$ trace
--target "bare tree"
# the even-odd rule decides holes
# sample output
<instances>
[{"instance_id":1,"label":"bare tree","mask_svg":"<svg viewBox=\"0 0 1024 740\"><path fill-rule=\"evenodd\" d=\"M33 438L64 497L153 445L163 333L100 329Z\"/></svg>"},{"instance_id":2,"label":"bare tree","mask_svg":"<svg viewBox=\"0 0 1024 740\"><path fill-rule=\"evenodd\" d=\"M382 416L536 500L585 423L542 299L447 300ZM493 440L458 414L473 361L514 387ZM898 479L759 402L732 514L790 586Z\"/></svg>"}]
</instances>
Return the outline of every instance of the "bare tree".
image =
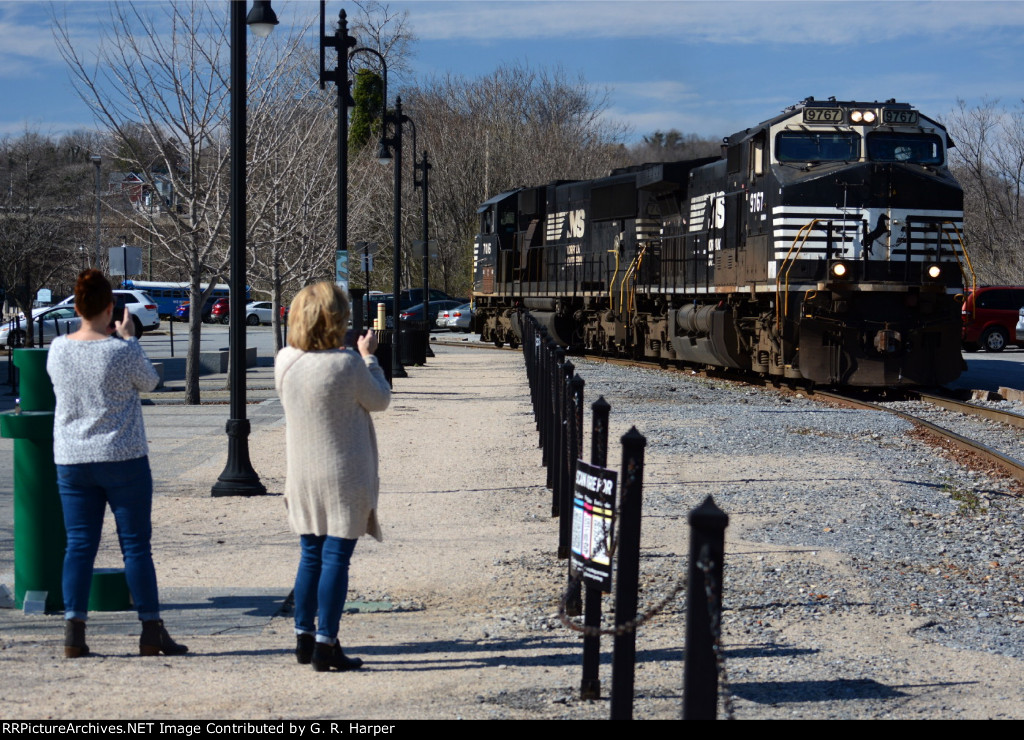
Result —
<instances>
[{"instance_id":1,"label":"bare tree","mask_svg":"<svg viewBox=\"0 0 1024 740\"><path fill-rule=\"evenodd\" d=\"M55 19L57 45L70 68L76 90L111 136L111 154L145 181L150 194L164 194L146 207L125 200L113 208L161 247L166 271L190 282L190 305L201 307L227 269L229 198L227 123L229 114L227 4L192 3L160 4L110 4L110 34L100 41L94 60L79 54L67 20ZM248 114L258 121L269 115L265 108L277 104L283 92L270 92L290 68L287 58L300 44L302 28L285 39L251 46L249 56ZM189 347L186 363L186 403L199 403L200 310L190 310ZM267 156L263 140L274 127L256 126L246 142L250 160L257 163ZM249 216L258 226L259 214Z\"/></svg>"},{"instance_id":2,"label":"bare tree","mask_svg":"<svg viewBox=\"0 0 1024 740\"><path fill-rule=\"evenodd\" d=\"M77 266L81 266L79 247L84 245L94 195L87 149L77 147L68 141L59 143L33 132L27 132L20 137L0 141L0 280L7 300L16 304L26 317L31 317L33 304L39 289L52 285L54 280L60 278L67 282ZM29 320L25 329L28 346L34 345L34 324Z\"/></svg>"},{"instance_id":3,"label":"bare tree","mask_svg":"<svg viewBox=\"0 0 1024 740\"><path fill-rule=\"evenodd\" d=\"M950 165L964 189L965 230L975 270L982 281L989 283L1024 283L1024 143L1024 103L1011 110L1001 106L997 100L987 99L971 109L963 100L949 116L948 129L956 145L950 152Z\"/></svg>"},{"instance_id":4,"label":"bare tree","mask_svg":"<svg viewBox=\"0 0 1024 740\"><path fill-rule=\"evenodd\" d=\"M525 65L502 66L483 78L471 80L451 75L403 91L408 113L418 126L420 155L425 148L430 154L430 229L438 251L434 284L440 283L448 294L468 294L471 284L472 239L477 227L476 214L479 204L494 194L522 185L536 185L558 179L592 178L603 174L627 161L622 143L626 130L606 120L607 95L590 87L581 76L572 77L560 69L534 69ZM404 211L418 220L417 197L408 189ZM412 279L419 279L419 262L406 259ZM419 238L414 221L402 232ZM406 182L412 182L412 156L406 156L410 169Z\"/></svg>"},{"instance_id":5,"label":"bare tree","mask_svg":"<svg viewBox=\"0 0 1024 740\"><path fill-rule=\"evenodd\" d=\"M719 155L721 151L721 139L701 137L693 133L685 134L675 129L671 129L665 132L658 130L643 138L641 143L633 145L629 150L632 162L638 164L648 162L674 161L700 158Z\"/></svg>"},{"instance_id":6,"label":"bare tree","mask_svg":"<svg viewBox=\"0 0 1024 740\"><path fill-rule=\"evenodd\" d=\"M259 186L250 189L250 207L258 215L250 225L253 283L271 293L273 306L273 324L276 350L283 346L280 308L284 303L285 290L290 287L295 289L328 276L334 253L336 162L334 111L327 102L314 96L311 85L304 96L280 101L266 110L264 116L253 121L254 128L269 127L264 151L269 155L250 166L250 180Z\"/></svg>"},{"instance_id":7,"label":"bare tree","mask_svg":"<svg viewBox=\"0 0 1024 740\"><path fill-rule=\"evenodd\" d=\"M389 76L389 83L395 90L410 75L415 37L410 26L408 10L399 11L392 8L388 3L377 0L356 0L357 11L350 20L350 32L358 41L358 46L371 48L383 56L387 61ZM371 56L359 57L361 65L364 61L377 68Z\"/></svg>"}]
</instances>

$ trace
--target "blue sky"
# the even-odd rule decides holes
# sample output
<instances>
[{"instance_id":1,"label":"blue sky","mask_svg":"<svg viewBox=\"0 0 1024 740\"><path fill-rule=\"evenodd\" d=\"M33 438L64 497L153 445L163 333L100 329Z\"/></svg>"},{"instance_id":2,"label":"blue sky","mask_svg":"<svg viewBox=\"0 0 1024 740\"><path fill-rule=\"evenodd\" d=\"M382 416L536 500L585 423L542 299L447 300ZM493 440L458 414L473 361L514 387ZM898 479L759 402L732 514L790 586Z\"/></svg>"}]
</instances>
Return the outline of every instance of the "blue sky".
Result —
<instances>
[{"instance_id":1,"label":"blue sky","mask_svg":"<svg viewBox=\"0 0 1024 740\"><path fill-rule=\"evenodd\" d=\"M470 78L488 73L501 63L524 62L536 67L558 66L608 93L608 116L631 127L634 140L654 130L673 128L706 136L724 136L763 120L807 96L909 102L930 116L945 117L961 97L970 104L996 97L1009 106L1020 105L1024 94L1024 3L950 0L934 2L805 0L800 2L588 0L434 2L390 2L392 9L407 9L416 41L412 63L417 75L459 74ZM49 3L0 1L0 135L17 135L28 127L52 134L93 125L90 113L74 92L50 31ZM72 15L76 42L86 50L100 32L106 3L80 1L52 3L58 12ZM317 3L306 0L273 0L284 24L318 14ZM353 16L353 5L329 1L327 15L332 19L343 6Z\"/></svg>"}]
</instances>

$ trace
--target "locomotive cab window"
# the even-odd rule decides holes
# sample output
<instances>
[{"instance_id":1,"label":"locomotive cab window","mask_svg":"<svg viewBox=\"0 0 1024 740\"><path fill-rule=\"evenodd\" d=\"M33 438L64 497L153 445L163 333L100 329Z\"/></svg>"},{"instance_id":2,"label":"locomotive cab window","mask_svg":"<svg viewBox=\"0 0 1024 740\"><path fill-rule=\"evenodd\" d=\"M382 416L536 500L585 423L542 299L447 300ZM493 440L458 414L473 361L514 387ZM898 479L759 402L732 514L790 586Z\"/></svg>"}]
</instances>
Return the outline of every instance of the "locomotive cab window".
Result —
<instances>
[{"instance_id":1,"label":"locomotive cab window","mask_svg":"<svg viewBox=\"0 0 1024 740\"><path fill-rule=\"evenodd\" d=\"M515 233L517 224L516 221L516 210L511 209L501 211L500 216L500 233Z\"/></svg>"},{"instance_id":2,"label":"locomotive cab window","mask_svg":"<svg viewBox=\"0 0 1024 740\"><path fill-rule=\"evenodd\" d=\"M940 165L943 161L943 150L941 138L934 134L899 133L889 132L873 132L868 134L867 140L868 156L870 160L878 162L901 162L919 164Z\"/></svg>"},{"instance_id":3,"label":"locomotive cab window","mask_svg":"<svg viewBox=\"0 0 1024 740\"><path fill-rule=\"evenodd\" d=\"M782 131L777 135L775 145L775 157L780 162L814 162L837 161L855 161L860 158L860 134L850 132Z\"/></svg>"}]
</instances>

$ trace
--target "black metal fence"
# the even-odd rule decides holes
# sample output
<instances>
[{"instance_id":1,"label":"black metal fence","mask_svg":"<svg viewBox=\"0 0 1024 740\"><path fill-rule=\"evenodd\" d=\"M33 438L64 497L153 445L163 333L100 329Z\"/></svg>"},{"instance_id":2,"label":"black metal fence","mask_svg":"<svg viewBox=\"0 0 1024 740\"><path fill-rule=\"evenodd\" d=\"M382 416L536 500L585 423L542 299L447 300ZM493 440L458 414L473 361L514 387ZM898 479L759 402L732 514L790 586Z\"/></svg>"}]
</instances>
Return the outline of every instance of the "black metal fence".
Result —
<instances>
[{"instance_id":1,"label":"black metal fence","mask_svg":"<svg viewBox=\"0 0 1024 740\"><path fill-rule=\"evenodd\" d=\"M683 719L714 719L717 715L719 688L721 684L726 715L732 718L732 704L727 685L721 637L722 584L725 530L729 517L717 507L710 496L690 514L691 529L689 571L663 601L639 616L638 605L643 475L646 438L634 427L621 438L622 456L617 517L618 533L612 533L612 554L616 564L615 593L615 627L611 630L601 630L601 587L577 573L571 559L576 465L582 458L584 431L584 381L575 371L575 367L541 324L527 313L522 316L524 358L548 488L552 491L551 516L559 518L558 558L569 559L567 586L560 610L565 617L584 616L582 626L563 618L567 625L583 633L581 699L600 699L600 635L614 635L611 688L611 719L631 719L633 706L636 630L684 591L688 589L683 700ZM592 406L591 465L607 468L608 428L611 408L602 396Z\"/></svg>"}]
</instances>

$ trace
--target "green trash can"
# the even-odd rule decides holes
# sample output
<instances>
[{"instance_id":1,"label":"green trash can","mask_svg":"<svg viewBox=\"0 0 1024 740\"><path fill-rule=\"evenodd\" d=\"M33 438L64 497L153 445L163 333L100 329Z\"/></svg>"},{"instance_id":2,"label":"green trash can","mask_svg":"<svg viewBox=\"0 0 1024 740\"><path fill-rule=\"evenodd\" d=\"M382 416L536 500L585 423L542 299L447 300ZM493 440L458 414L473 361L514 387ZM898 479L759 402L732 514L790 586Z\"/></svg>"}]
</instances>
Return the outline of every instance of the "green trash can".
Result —
<instances>
[{"instance_id":1,"label":"green trash can","mask_svg":"<svg viewBox=\"0 0 1024 740\"><path fill-rule=\"evenodd\" d=\"M15 606L22 609L27 591L45 591L47 595L45 605L46 611L61 611L63 607L61 580L66 538L53 458L53 432L55 397L45 366L48 350L36 348L13 350L13 362L20 374L20 409L0 414L0 436L14 439L14 526Z\"/></svg>"},{"instance_id":2,"label":"green trash can","mask_svg":"<svg viewBox=\"0 0 1024 740\"><path fill-rule=\"evenodd\" d=\"M15 608L23 608L27 592L46 592L45 608L47 612L63 612L62 571L67 541L53 455L53 436L55 396L46 368L47 348L14 349L13 362L19 372L20 408L10 412L0 413L0 436L14 439L14 524ZM124 610L131 607L124 568L96 570L93 577L89 608L96 611Z\"/></svg>"}]
</instances>

